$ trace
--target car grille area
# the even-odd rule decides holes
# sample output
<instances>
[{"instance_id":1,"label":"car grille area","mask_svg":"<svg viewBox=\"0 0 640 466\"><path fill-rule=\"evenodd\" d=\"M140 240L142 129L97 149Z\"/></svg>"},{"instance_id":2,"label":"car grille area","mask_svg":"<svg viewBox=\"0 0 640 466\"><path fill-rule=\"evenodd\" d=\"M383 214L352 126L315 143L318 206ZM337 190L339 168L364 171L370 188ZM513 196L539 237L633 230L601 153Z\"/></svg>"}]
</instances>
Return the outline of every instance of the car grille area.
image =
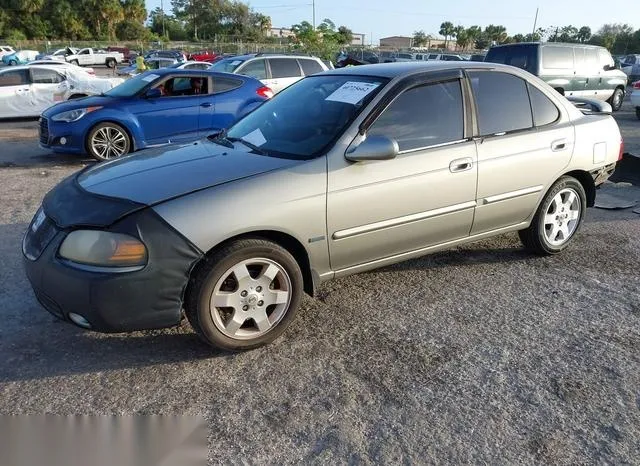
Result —
<instances>
[{"instance_id":1,"label":"car grille area","mask_svg":"<svg viewBox=\"0 0 640 466\"><path fill-rule=\"evenodd\" d=\"M37 260L48 245L56 235L58 231L54 222L44 215L41 209L36 215L29 226L29 227L23 241L23 252L26 257L31 260Z\"/></svg>"},{"instance_id":2,"label":"car grille area","mask_svg":"<svg viewBox=\"0 0 640 466\"><path fill-rule=\"evenodd\" d=\"M39 123L39 139L41 144L47 145L49 140L49 135L48 120L45 118L40 118Z\"/></svg>"}]
</instances>

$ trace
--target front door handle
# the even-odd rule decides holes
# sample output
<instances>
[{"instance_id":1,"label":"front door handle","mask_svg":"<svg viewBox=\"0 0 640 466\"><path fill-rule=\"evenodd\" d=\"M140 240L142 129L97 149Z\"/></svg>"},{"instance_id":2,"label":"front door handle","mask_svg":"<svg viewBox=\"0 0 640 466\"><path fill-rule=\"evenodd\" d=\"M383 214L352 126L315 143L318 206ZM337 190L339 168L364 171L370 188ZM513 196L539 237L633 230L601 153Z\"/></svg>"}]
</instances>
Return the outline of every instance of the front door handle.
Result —
<instances>
[{"instance_id":1,"label":"front door handle","mask_svg":"<svg viewBox=\"0 0 640 466\"><path fill-rule=\"evenodd\" d=\"M555 152L565 150L567 147L567 140L565 139L561 139L553 142L552 142L551 146L551 150Z\"/></svg>"},{"instance_id":2,"label":"front door handle","mask_svg":"<svg viewBox=\"0 0 640 466\"><path fill-rule=\"evenodd\" d=\"M200 105L201 107L206 108L212 107L213 104L209 102L205 102Z\"/></svg>"},{"instance_id":3,"label":"front door handle","mask_svg":"<svg viewBox=\"0 0 640 466\"><path fill-rule=\"evenodd\" d=\"M470 170L473 166L473 160L470 156L466 158L463 158L454 160L450 163L449 167L450 173L457 173L466 171Z\"/></svg>"}]
</instances>

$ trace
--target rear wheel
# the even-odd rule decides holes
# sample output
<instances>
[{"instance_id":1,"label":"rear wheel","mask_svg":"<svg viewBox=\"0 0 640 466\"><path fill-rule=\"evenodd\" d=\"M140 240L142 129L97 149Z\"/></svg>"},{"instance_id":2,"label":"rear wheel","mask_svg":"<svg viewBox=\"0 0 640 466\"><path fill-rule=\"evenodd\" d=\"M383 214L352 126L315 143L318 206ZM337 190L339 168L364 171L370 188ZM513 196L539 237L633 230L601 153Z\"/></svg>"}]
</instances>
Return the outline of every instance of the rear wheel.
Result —
<instances>
[{"instance_id":1,"label":"rear wheel","mask_svg":"<svg viewBox=\"0 0 640 466\"><path fill-rule=\"evenodd\" d=\"M99 124L92 129L89 133L86 143L87 150L90 155L99 161L105 161L120 157L127 154L131 151L131 141L125 129L116 123L109 122Z\"/></svg>"},{"instance_id":2,"label":"rear wheel","mask_svg":"<svg viewBox=\"0 0 640 466\"><path fill-rule=\"evenodd\" d=\"M74 65L79 66L79 61L77 60L71 60L70 63Z\"/></svg>"},{"instance_id":3,"label":"rear wheel","mask_svg":"<svg viewBox=\"0 0 640 466\"><path fill-rule=\"evenodd\" d=\"M108 68L114 68L116 64L116 60L112 58L108 58L105 63Z\"/></svg>"},{"instance_id":4,"label":"rear wheel","mask_svg":"<svg viewBox=\"0 0 640 466\"><path fill-rule=\"evenodd\" d=\"M607 102L611 105L613 111L619 111L622 106L624 99L624 92L621 88L616 88L614 91L613 95L609 98Z\"/></svg>"},{"instance_id":5,"label":"rear wheel","mask_svg":"<svg viewBox=\"0 0 640 466\"><path fill-rule=\"evenodd\" d=\"M519 231L519 236L525 248L537 254L544 255L557 254L566 248L570 243L582 222L587 203L584 189L581 183L573 177L563 176L554 184L545 196L538 209L530 225L527 229Z\"/></svg>"},{"instance_id":6,"label":"rear wheel","mask_svg":"<svg viewBox=\"0 0 640 466\"><path fill-rule=\"evenodd\" d=\"M10 60L9 63L10 66L16 66L18 64L16 60Z\"/></svg>"},{"instance_id":7,"label":"rear wheel","mask_svg":"<svg viewBox=\"0 0 640 466\"><path fill-rule=\"evenodd\" d=\"M289 252L275 243L260 239L245 239L233 242L216 252L192 277L185 303L185 313L191 325L199 336L210 345L223 349L236 351L252 349L269 343L282 334L293 319L299 307L303 292L303 278L299 265Z\"/></svg>"}]
</instances>

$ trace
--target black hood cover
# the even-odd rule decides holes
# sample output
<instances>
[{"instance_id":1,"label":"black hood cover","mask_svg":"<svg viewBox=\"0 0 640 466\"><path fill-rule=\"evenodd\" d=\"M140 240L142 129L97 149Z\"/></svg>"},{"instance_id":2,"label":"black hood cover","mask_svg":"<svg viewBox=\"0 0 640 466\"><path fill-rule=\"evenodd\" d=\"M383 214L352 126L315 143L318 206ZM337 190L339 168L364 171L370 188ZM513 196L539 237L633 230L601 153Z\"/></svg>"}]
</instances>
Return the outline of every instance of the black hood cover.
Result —
<instances>
[{"instance_id":1,"label":"black hood cover","mask_svg":"<svg viewBox=\"0 0 640 466\"><path fill-rule=\"evenodd\" d=\"M78 172L63 180L46 195L43 201L43 208L46 215L55 222L58 227L67 228L72 226L103 227L109 226L121 218L145 207L145 205L130 200L99 195L85 191L77 182Z\"/></svg>"}]
</instances>

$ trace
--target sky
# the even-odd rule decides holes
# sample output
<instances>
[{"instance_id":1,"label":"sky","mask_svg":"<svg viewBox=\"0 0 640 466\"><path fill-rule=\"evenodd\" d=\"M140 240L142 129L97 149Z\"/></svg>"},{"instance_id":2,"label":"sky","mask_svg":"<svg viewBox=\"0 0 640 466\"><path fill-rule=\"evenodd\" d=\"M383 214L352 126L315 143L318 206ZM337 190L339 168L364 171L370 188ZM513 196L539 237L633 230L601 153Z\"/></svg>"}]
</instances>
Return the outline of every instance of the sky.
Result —
<instances>
[{"instance_id":1,"label":"sky","mask_svg":"<svg viewBox=\"0 0 640 466\"><path fill-rule=\"evenodd\" d=\"M537 27L572 25L577 27L588 26L595 32L603 23L629 23L636 29L640 28L640 5L637 0L535 0L528 1L518 0L437 0L404 0L395 2L388 0L315 0L316 23L320 23L325 17L331 19L337 26L345 25L355 32L366 34L366 42L376 44L380 38L395 35L412 35L414 31L423 30L428 34L437 35L441 23L446 20L462 26L497 24L504 25L510 35L532 31L537 6L539 9ZM254 10L270 16L274 27L287 27L305 20L312 22L313 11L312 0L253 0L247 2ZM147 0L147 9L151 10L160 5L160 0ZM165 11L170 12L170 0L164 0Z\"/></svg>"}]
</instances>

